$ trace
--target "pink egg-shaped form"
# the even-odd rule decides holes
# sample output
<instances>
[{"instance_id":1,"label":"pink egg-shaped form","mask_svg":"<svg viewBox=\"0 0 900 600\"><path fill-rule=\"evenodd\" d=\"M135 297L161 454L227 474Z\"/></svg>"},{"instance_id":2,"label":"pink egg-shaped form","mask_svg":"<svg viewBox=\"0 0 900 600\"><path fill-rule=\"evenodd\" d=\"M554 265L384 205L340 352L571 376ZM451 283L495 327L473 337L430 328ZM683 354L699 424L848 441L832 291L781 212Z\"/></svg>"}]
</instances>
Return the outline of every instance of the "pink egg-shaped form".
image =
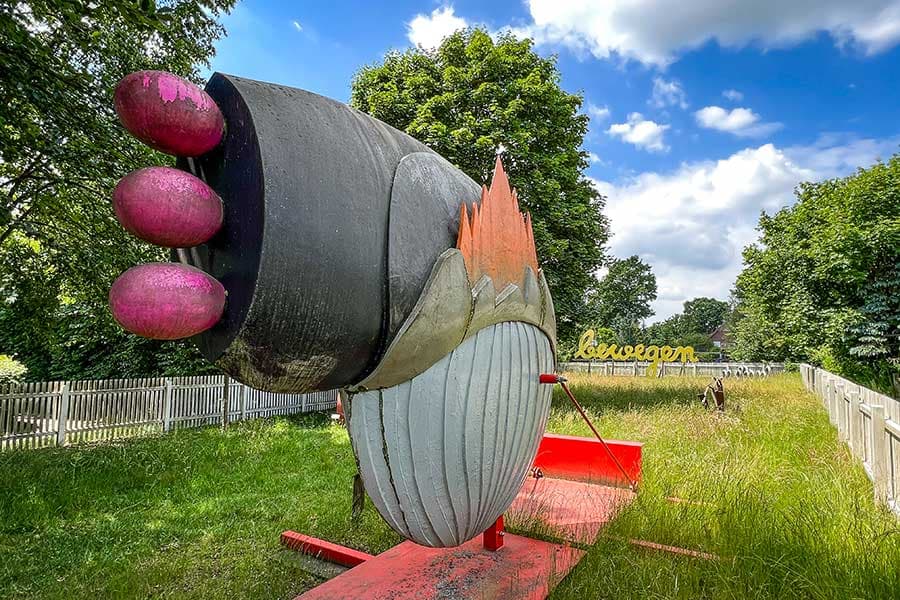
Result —
<instances>
[{"instance_id":1,"label":"pink egg-shaped form","mask_svg":"<svg viewBox=\"0 0 900 600\"><path fill-rule=\"evenodd\" d=\"M143 337L160 340L182 339L201 333L216 324L222 316L226 299L226 292L221 283L200 269L177 263L151 263L133 267L124 273L114 282L109 294L110 307L115 320L125 329Z\"/></svg>"},{"instance_id":2,"label":"pink egg-shaped form","mask_svg":"<svg viewBox=\"0 0 900 600\"><path fill-rule=\"evenodd\" d=\"M219 108L208 94L192 83L171 73L159 71L138 71L127 76L117 85L114 95L115 107L123 126L137 138L149 146L164 153L180 156L193 157L207 153L218 145L224 133L224 118Z\"/></svg>"},{"instance_id":3,"label":"pink egg-shaped form","mask_svg":"<svg viewBox=\"0 0 900 600\"><path fill-rule=\"evenodd\" d=\"M206 183L189 173L171 167L149 167L132 172L123 178L113 191L113 204L116 216L125 229L140 238L157 245L172 248L187 248L207 242L221 227L223 218L223 208L221 199Z\"/></svg>"}]
</instances>

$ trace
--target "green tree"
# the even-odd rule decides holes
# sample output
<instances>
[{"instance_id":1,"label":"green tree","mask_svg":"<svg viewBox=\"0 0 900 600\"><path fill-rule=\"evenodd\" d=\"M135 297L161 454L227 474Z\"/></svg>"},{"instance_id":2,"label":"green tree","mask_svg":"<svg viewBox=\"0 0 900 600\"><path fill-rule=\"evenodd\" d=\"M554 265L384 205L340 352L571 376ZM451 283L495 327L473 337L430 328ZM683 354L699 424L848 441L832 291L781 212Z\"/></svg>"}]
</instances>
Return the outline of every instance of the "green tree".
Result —
<instances>
[{"instance_id":1,"label":"green tree","mask_svg":"<svg viewBox=\"0 0 900 600\"><path fill-rule=\"evenodd\" d=\"M726 321L730 312L730 303L706 297L699 297L684 302L682 313L675 314L664 320L650 325L645 331L646 343L655 345L686 346L692 346L698 351L705 351L713 348L710 336L714 329Z\"/></svg>"},{"instance_id":2,"label":"green tree","mask_svg":"<svg viewBox=\"0 0 900 600\"><path fill-rule=\"evenodd\" d=\"M805 183L798 187L796 204L771 216L763 214L759 222L761 241L744 249L745 268L736 282L735 343L733 355L740 358L814 362L865 383L870 382L888 391L900 368L900 154L883 163L878 163L851 176L817 183Z\"/></svg>"},{"instance_id":3,"label":"green tree","mask_svg":"<svg viewBox=\"0 0 900 600\"><path fill-rule=\"evenodd\" d=\"M699 297L684 303L683 310L686 331L695 334L711 334L716 328L724 323L730 307L728 302L705 297Z\"/></svg>"},{"instance_id":4,"label":"green tree","mask_svg":"<svg viewBox=\"0 0 900 600\"><path fill-rule=\"evenodd\" d=\"M610 262L607 274L594 284L587 294L586 300L587 312L592 322L614 329L619 337L631 343L636 335L637 325L642 321L653 314L650 304L657 296L657 283L651 267L635 255L624 259L615 259Z\"/></svg>"},{"instance_id":5,"label":"green tree","mask_svg":"<svg viewBox=\"0 0 900 600\"><path fill-rule=\"evenodd\" d=\"M232 7L235 0L183 0L100 2L65 0L25 0L0 5L0 220L0 351L13 353L29 367L29 378L84 376L92 368L112 376L158 372L171 354L188 360L186 369L204 365L184 343L161 344L130 339L113 324L104 299L115 276L134 264L163 258L165 253L135 239L116 223L110 204L111 189L124 174L143 165L171 163L171 158L158 154L132 139L119 125L113 111L112 90L125 74L142 69L168 70L197 80L199 65L207 64L222 30L217 18Z\"/></svg>"},{"instance_id":6,"label":"green tree","mask_svg":"<svg viewBox=\"0 0 900 600\"><path fill-rule=\"evenodd\" d=\"M709 335L705 333L695 333L691 332L681 336L677 341L675 345L682 346L688 346L694 348L695 351L700 352L708 352L713 351L715 347L712 342Z\"/></svg>"},{"instance_id":7,"label":"green tree","mask_svg":"<svg viewBox=\"0 0 900 600\"><path fill-rule=\"evenodd\" d=\"M537 250L553 294L560 334L563 340L578 334L577 328L583 322L584 296L593 279L593 272L602 264L609 226L601 211L605 201L583 174L587 166L587 154L581 148L589 119L579 112L583 98L560 89L560 76L553 58L544 58L533 52L531 41L503 35L496 42L484 31L477 29L453 33L435 50L413 49L389 52L382 63L365 67L357 73L352 83L351 104L426 143L478 182L489 182L496 151L505 149L504 164L512 184L518 189L521 206L532 213Z\"/></svg>"},{"instance_id":8,"label":"green tree","mask_svg":"<svg viewBox=\"0 0 900 600\"><path fill-rule=\"evenodd\" d=\"M679 313L671 316L664 320L650 325L645 332L646 343L659 346L668 345L673 346L677 346L682 338L688 333L683 315Z\"/></svg>"}]
</instances>

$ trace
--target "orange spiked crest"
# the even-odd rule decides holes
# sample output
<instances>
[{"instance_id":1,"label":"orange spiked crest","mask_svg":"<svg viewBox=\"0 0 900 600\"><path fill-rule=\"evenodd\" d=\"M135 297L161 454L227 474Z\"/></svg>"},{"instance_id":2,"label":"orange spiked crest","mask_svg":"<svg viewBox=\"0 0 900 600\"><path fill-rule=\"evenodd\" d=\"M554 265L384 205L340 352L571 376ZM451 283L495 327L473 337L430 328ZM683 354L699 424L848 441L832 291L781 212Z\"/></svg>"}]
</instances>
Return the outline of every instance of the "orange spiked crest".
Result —
<instances>
[{"instance_id":1,"label":"orange spiked crest","mask_svg":"<svg viewBox=\"0 0 900 600\"><path fill-rule=\"evenodd\" d=\"M538 266L530 214L523 215L520 211L516 191L512 190L498 155L490 187L482 187L481 202L472 205L471 217L465 202L461 208L460 224L457 245L463 256L470 281L474 285L482 275L489 275L496 290L501 291L509 282L520 286L525 266L530 266L537 276Z\"/></svg>"}]
</instances>

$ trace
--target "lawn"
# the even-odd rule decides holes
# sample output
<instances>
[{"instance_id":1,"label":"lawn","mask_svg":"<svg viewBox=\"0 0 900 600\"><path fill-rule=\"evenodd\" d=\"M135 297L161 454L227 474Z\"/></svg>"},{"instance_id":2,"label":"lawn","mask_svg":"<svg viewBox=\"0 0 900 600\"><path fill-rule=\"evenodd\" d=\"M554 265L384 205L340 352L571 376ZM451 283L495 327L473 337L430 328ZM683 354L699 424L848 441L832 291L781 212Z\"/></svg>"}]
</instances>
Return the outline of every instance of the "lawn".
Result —
<instances>
[{"instance_id":1,"label":"lawn","mask_svg":"<svg viewBox=\"0 0 900 600\"><path fill-rule=\"evenodd\" d=\"M726 381L726 414L705 411L696 403L696 393L707 383L704 379L672 378L655 380L572 376L572 391L589 409L603 436L644 441L644 480L637 500L610 525L606 533L554 594L553 599L598 598L820 598L861 599L900 598L900 524L887 509L874 501L871 485L862 468L836 434L820 402L804 391L797 375L791 374L766 379ZM622 540L641 539L714 553L719 560L699 560L639 549ZM549 425L550 430L586 436L590 430L557 398ZM672 503L667 497L686 499L694 503Z\"/></svg>"},{"instance_id":2,"label":"lawn","mask_svg":"<svg viewBox=\"0 0 900 600\"><path fill-rule=\"evenodd\" d=\"M705 411L695 401L704 379L671 378L657 380L572 376L572 387L606 437L644 441L644 481L637 500L615 520L577 568L554 593L553 598L900 598L900 530L896 519L874 502L867 476L838 439L819 403L802 389L797 375L726 383L728 409L724 415ZM350 523L350 492L354 464L345 432L322 415L238 424L226 433L211 428L104 445L0 454L0 596L13 598L169 597L174 598L290 598L318 582L294 554L278 547L278 533L289 528L376 553L399 541L368 505L360 524ZM555 397L549 430L586 436L590 432L560 394ZM692 559L636 548L626 541L636 538L715 553L719 560ZM672 496L692 501L675 504L665 499Z\"/></svg>"}]
</instances>

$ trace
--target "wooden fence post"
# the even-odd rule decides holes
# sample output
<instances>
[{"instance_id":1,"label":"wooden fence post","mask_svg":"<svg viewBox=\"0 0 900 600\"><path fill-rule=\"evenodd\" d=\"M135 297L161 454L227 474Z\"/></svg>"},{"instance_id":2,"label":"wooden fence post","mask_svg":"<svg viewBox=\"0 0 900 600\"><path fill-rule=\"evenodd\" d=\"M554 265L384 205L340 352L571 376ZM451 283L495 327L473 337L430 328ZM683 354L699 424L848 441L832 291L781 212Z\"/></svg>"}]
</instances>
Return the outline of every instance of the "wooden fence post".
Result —
<instances>
[{"instance_id":1,"label":"wooden fence post","mask_svg":"<svg viewBox=\"0 0 900 600\"><path fill-rule=\"evenodd\" d=\"M886 436L886 421L884 407L880 405L871 405L872 423L872 470L875 498L884 501L888 500L888 450Z\"/></svg>"},{"instance_id":2,"label":"wooden fence post","mask_svg":"<svg viewBox=\"0 0 900 600\"><path fill-rule=\"evenodd\" d=\"M842 407L844 400L843 394L844 386L840 381L835 384L834 397L834 405L836 424L839 433L839 437L843 442L843 426Z\"/></svg>"},{"instance_id":3,"label":"wooden fence post","mask_svg":"<svg viewBox=\"0 0 900 600\"><path fill-rule=\"evenodd\" d=\"M65 440L67 421L68 406L70 398L70 386L69 382L64 382L61 389L60 400L57 423L57 446L65 446Z\"/></svg>"},{"instance_id":4,"label":"wooden fence post","mask_svg":"<svg viewBox=\"0 0 900 600\"><path fill-rule=\"evenodd\" d=\"M166 432L170 431L171 427L173 393L173 386L172 381L168 376L165 380L165 386L163 410L163 431Z\"/></svg>"},{"instance_id":5,"label":"wooden fence post","mask_svg":"<svg viewBox=\"0 0 900 600\"><path fill-rule=\"evenodd\" d=\"M833 380L830 377L826 385L826 394L825 399L830 421L833 424L835 424L834 397L834 391L835 385Z\"/></svg>"},{"instance_id":6,"label":"wooden fence post","mask_svg":"<svg viewBox=\"0 0 900 600\"><path fill-rule=\"evenodd\" d=\"M833 421L839 433L840 438L840 414L838 409L839 405L839 382L835 380L832 385L831 402L831 408L833 416Z\"/></svg>"},{"instance_id":7,"label":"wooden fence post","mask_svg":"<svg viewBox=\"0 0 900 600\"><path fill-rule=\"evenodd\" d=\"M243 384L240 384L240 420L242 421L246 419L246 391L247 387Z\"/></svg>"},{"instance_id":8,"label":"wooden fence post","mask_svg":"<svg viewBox=\"0 0 900 600\"><path fill-rule=\"evenodd\" d=\"M864 441L862 435L862 416L860 413L860 395L858 390L852 390L848 392L850 400L848 434L848 442L851 450L851 454L859 458L864 455Z\"/></svg>"},{"instance_id":9,"label":"wooden fence post","mask_svg":"<svg viewBox=\"0 0 900 600\"><path fill-rule=\"evenodd\" d=\"M226 374L224 377L224 382L222 402L221 406L222 422L222 429L226 430L228 426L230 406L230 390L231 382L230 377Z\"/></svg>"},{"instance_id":10,"label":"wooden fence post","mask_svg":"<svg viewBox=\"0 0 900 600\"><path fill-rule=\"evenodd\" d=\"M836 398L836 415L837 427L841 441L846 441L848 438L847 434L845 389L843 383L838 383L836 387L835 400Z\"/></svg>"}]
</instances>

